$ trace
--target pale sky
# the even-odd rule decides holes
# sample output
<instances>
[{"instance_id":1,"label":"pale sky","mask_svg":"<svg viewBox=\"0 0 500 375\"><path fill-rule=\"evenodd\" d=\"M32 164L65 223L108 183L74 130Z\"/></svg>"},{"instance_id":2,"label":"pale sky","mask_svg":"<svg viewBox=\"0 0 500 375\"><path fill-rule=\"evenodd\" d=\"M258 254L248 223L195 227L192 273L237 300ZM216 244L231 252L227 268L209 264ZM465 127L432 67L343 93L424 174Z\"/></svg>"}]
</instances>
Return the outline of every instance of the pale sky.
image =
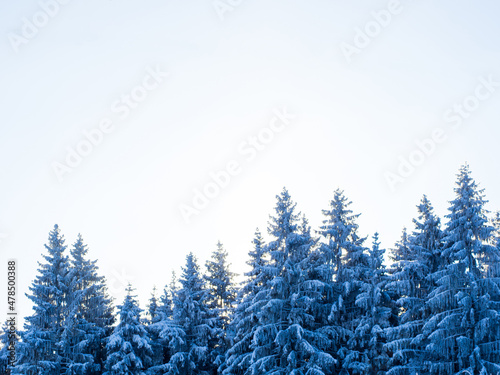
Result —
<instances>
[{"instance_id":1,"label":"pale sky","mask_svg":"<svg viewBox=\"0 0 500 375\"><path fill-rule=\"evenodd\" d=\"M485 188L490 210L500 209L500 180L495 163L499 134L500 68L499 17L500 7L497 1L392 1L260 0L68 1L47 0L15 2L0 1L1 129L0 268L5 276L7 258L18 260L18 312L25 317L33 312L24 294L34 277L50 230L57 222L70 246L81 232L108 283L113 296L121 303L126 281L134 283L143 308L154 284L160 289L169 281L171 270L179 271L188 252L193 251L203 264L220 240L226 246L235 272L242 273L256 226L265 233L269 214L273 212L276 194L285 186L316 230L336 188L343 189L360 215L360 233L369 236L379 230L383 247L390 248L399 237L403 226L410 226L421 196L426 193L440 215L444 215L453 194L455 175L463 162L469 162L474 178ZM228 168L234 172L225 186L186 222L179 208L193 205L194 190L212 189L212 176ZM401 157L418 165L410 172L401 169ZM6 282L1 282L0 299L6 312ZM89 149L85 134L94 134L98 143ZM426 147L427 154L420 152L417 143Z\"/></svg>"}]
</instances>

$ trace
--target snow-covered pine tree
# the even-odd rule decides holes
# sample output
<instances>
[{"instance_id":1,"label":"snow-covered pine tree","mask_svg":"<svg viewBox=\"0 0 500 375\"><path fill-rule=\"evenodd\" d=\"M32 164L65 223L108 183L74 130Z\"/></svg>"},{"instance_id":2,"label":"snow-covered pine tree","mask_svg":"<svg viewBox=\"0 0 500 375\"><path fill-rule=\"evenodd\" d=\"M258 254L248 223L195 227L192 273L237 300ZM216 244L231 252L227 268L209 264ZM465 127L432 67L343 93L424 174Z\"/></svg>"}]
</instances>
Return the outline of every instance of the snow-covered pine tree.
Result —
<instances>
[{"instance_id":1,"label":"snow-covered pine tree","mask_svg":"<svg viewBox=\"0 0 500 375\"><path fill-rule=\"evenodd\" d=\"M266 267L272 278L265 289L265 305L261 304L260 300L256 301L259 310L252 305L249 309L257 315L258 321L253 337L252 345L253 353L249 371L252 375L263 374L314 374L318 375L332 373L335 361L328 352L329 343L325 336L313 329L314 317L309 314L311 304L314 300L309 295L309 289L306 285L306 261L315 242L311 237L306 222L302 221L302 226L298 226L299 216L295 211L295 205L288 192L285 188L277 198L275 213L270 219L268 231L274 240L266 246L270 254L270 264Z\"/></svg>"},{"instance_id":2,"label":"snow-covered pine tree","mask_svg":"<svg viewBox=\"0 0 500 375\"><path fill-rule=\"evenodd\" d=\"M394 298L399 310L397 324L387 329L388 342L385 347L393 353L389 365L388 375L412 375L424 372L424 363L426 359L426 348L428 341L422 334L423 325L429 317L429 312L425 305L426 299L435 286L428 275L445 268L445 260L440 255L442 248L442 232L440 228L440 219L434 214L432 205L425 195L418 206L418 218L413 220L415 228L411 236L408 236L405 228L401 239L396 245L392 257L394 263L391 279L387 286L389 292Z\"/></svg>"},{"instance_id":3,"label":"snow-covered pine tree","mask_svg":"<svg viewBox=\"0 0 500 375\"><path fill-rule=\"evenodd\" d=\"M246 278L238 292L237 297L237 304L229 326L228 328L232 336L232 344L227 352L225 361L219 369L219 371L226 375L243 375L250 365L252 353L251 345L255 329L257 326L257 316L256 312L260 310L260 306L266 303L265 298L257 298L257 296L264 297L264 291L270 279L270 275L266 270L269 260L269 255L261 234L257 227L252 243L253 247L248 253L249 259L246 263L251 269L244 274ZM249 309L253 305L256 311Z\"/></svg>"},{"instance_id":4,"label":"snow-covered pine tree","mask_svg":"<svg viewBox=\"0 0 500 375\"><path fill-rule=\"evenodd\" d=\"M391 266L391 274L395 274L401 272L405 266L407 262L413 259L413 255L410 242L410 236L406 227L404 227L401 236L400 240L396 242L395 247L391 251L389 257L392 263Z\"/></svg>"},{"instance_id":5,"label":"snow-covered pine tree","mask_svg":"<svg viewBox=\"0 0 500 375\"><path fill-rule=\"evenodd\" d=\"M410 278L409 271L411 272L411 265L409 268L408 264L414 259L410 242L411 239L405 226L402 231L401 238L396 242L389 255L389 258L391 262L388 270L389 280L386 286L387 291L391 297L396 312L397 318L393 325L394 329L399 326L399 316L401 315L403 308L398 305L398 301L406 296L410 284L407 280ZM391 340L390 336L394 334L397 336L398 332L388 332L389 340ZM389 349L394 352L399 350L399 346Z\"/></svg>"},{"instance_id":6,"label":"snow-covered pine tree","mask_svg":"<svg viewBox=\"0 0 500 375\"><path fill-rule=\"evenodd\" d=\"M205 287L203 278L200 272L196 257L191 252L186 259L186 265L182 270L180 281L180 287L175 292L174 298L173 321L169 324L165 324L160 334L163 339L167 341L172 352L169 362L166 367L166 374L175 375L188 375L211 374L216 372L216 366L210 362L211 354L210 342L214 337L214 319L207 303L208 297L208 292Z\"/></svg>"},{"instance_id":7,"label":"snow-covered pine tree","mask_svg":"<svg viewBox=\"0 0 500 375\"><path fill-rule=\"evenodd\" d=\"M486 216L484 193L472 178L469 168L466 164L460 169L455 190L456 196L449 209L448 220L445 232L443 255L449 262L443 270L439 270L431 275L437 286L430 295L427 305L433 315L424 326L424 332L431 341L427 348L430 355L429 367L430 373L444 375L469 373L482 375L498 373L500 369L498 359L498 338L492 334L498 326L498 311L492 307L484 278L484 260L498 251L489 243L493 229L488 223Z\"/></svg>"},{"instance_id":8,"label":"snow-covered pine tree","mask_svg":"<svg viewBox=\"0 0 500 375\"><path fill-rule=\"evenodd\" d=\"M407 298L409 291L413 285L411 281L413 267L411 263L414 259L410 244L410 237L405 226L402 231L401 238L396 242L389 255L391 262L390 266L388 270L389 280L386 286L387 291L391 298L396 317L391 325L386 331L388 341L385 346L390 354L389 367L389 372L398 375L415 375L417 368L408 370L410 367L409 362L415 355L411 349L407 349L411 346L412 339L407 337L410 333L405 331L403 336L399 333L401 316L405 311L400 304L406 301L406 305L413 302ZM410 336L414 337L413 332Z\"/></svg>"},{"instance_id":9,"label":"snow-covered pine tree","mask_svg":"<svg viewBox=\"0 0 500 375\"><path fill-rule=\"evenodd\" d=\"M336 357L340 359L337 370L345 367L343 362L349 351L347 343L358 325L362 312L362 308L356 305L356 299L360 291L360 286L368 265L368 258L363 245L366 238L360 237L358 233L359 228L356 221L360 214L354 214L350 207L351 203L342 190L338 189L334 192L334 199L330 201L329 208L323 211L323 215L326 217L318 232L321 236L320 255L320 266L316 268L316 272L320 275L325 284L327 293L325 300L330 308L328 319L330 333L337 353Z\"/></svg>"},{"instance_id":10,"label":"snow-covered pine tree","mask_svg":"<svg viewBox=\"0 0 500 375\"><path fill-rule=\"evenodd\" d=\"M224 248L220 240L210 258L206 263L205 284L209 292L207 302L212 314L214 318L214 336L211 345L213 348L211 361L219 367L224 361L224 356L229 346L229 340L226 334L228 327L229 319L235 304L236 294L236 290L233 279L235 275L230 269L230 265L227 260L228 253Z\"/></svg>"},{"instance_id":11,"label":"snow-covered pine tree","mask_svg":"<svg viewBox=\"0 0 500 375\"><path fill-rule=\"evenodd\" d=\"M105 340L112 333L114 318L112 302L108 296L104 277L98 274L97 260L87 260L88 248L80 234L71 249L71 266L68 276L70 290L67 301L68 314L64 322L64 328L59 346L63 357L68 374L84 375L101 374L105 358Z\"/></svg>"},{"instance_id":12,"label":"snow-covered pine tree","mask_svg":"<svg viewBox=\"0 0 500 375\"><path fill-rule=\"evenodd\" d=\"M126 290L127 294L122 305L118 306L120 321L109 338L106 345L107 353L107 358L103 375L143 375L147 374L147 370L151 364L151 356L153 355L148 334L141 320L141 309L132 293L135 289L129 284Z\"/></svg>"},{"instance_id":13,"label":"snow-covered pine tree","mask_svg":"<svg viewBox=\"0 0 500 375\"><path fill-rule=\"evenodd\" d=\"M153 287L153 290L147 306L147 317L145 321L146 329L150 338L150 343L152 351L151 362L151 366L148 372L149 374L164 373L160 368L163 364L163 346L159 335L158 324L163 318L160 305L156 296L156 287Z\"/></svg>"},{"instance_id":14,"label":"snow-covered pine tree","mask_svg":"<svg viewBox=\"0 0 500 375\"><path fill-rule=\"evenodd\" d=\"M172 271L171 280L169 284L164 288L163 293L160 297L160 303L158 307L158 313L162 319L159 320L172 319L173 315L173 301L177 288L177 279L175 271Z\"/></svg>"},{"instance_id":15,"label":"snow-covered pine tree","mask_svg":"<svg viewBox=\"0 0 500 375\"><path fill-rule=\"evenodd\" d=\"M428 267L427 272L433 273L446 266L446 260L441 256L442 249L443 233L441 229L441 221L439 217L435 215L433 206L425 194L417 207L418 213L418 218L413 220L415 228L412 235L411 245L417 258L422 260ZM423 281L422 288L428 288L423 292L428 294L434 285L426 285ZM430 283L429 279L426 283Z\"/></svg>"},{"instance_id":16,"label":"snow-covered pine tree","mask_svg":"<svg viewBox=\"0 0 500 375\"><path fill-rule=\"evenodd\" d=\"M205 277L207 287L209 292L208 303L211 307L220 311L221 317L224 321L223 328L227 325L227 317L231 310L234 304L236 296L236 289L233 280L236 275L230 269L230 265L227 260L228 253L224 248L221 242L219 241L216 248L212 254L211 259L206 262L206 267L207 271Z\"/></svg>"},{"instance_id":17,"label":"snow-covered pine tree","mask_svg":"<svg viewBox=\"0 0 500 375\"><path fill-rule=\"evenodd\" d=\"M392 314L391 299L385 288L388 279L383 261L385 250L380 248L378 233L374 233L372 246L368 251L368 266L364 277L359 284L360 292L356 298L356 306L361 308L363 312L357 327L348 342L349 350L343 362L343 367L349 370L352 374L375 375L386 373L389 357L384 346L386 339L385 330L389 327Z\"/></svg>"},{"instance_id":18,"label":"snow-covered pine tree","mask_svg":"<svg viewBox=\"0 0 500 375\"><path fill-rule=\"evenodd\" d=\"M147 324L152 324L157 321L158 321L158 317L159 311L158 313L159 306L157 296L157 292L156 286L154 286L147 307L147 313L146 311L147 317Z\"/></svg>"},{"instance_id":19,"label":"snow-covered pine tree","mask_svg":"<svg viewBox=\"0 0 500 375\"><path fill-rule=\"evenodd\" d=\"M67 300L70 287L68 282L69 260L65 253L66 246L57 224L53 229L49 234L48 244L44 245L49 254L43 256L45 263L39 263L39 272L29 289L31 293L26 296L32 301L34 314L26 318L25 327L21 334L22 342L19 358L12 373L31 374L58 375L64 372L64 364L60 346L59 346L64 328L64 322L68 313Z\"/></svg>"},{"instance_id":20,"label":"snow-covered pine tree","mask_svg":"<svg viewBox=\"0 0 500 375\"><path fill-rule=\"evenodd\" d=\"M154 375L159 374L163 375L167 370L167 365L174 352L169 341L170 337L169 335L166 339L162 336L162 332L171 332L175 331L173 328L173 301L176 290L176 279L175 272L172 272L172 278L170 284L163 289L163 293L160 297L159 303L155 302L158 306L154 309L156 313L150 312L149 316L155 315L155 317L147 327L149 333L151 338L151 343L153 351L153 357L152 361L153 365L149 369L149 374ZM153 302L151 298L150 303L150 309Z\"/></svg>"}]
</instances>

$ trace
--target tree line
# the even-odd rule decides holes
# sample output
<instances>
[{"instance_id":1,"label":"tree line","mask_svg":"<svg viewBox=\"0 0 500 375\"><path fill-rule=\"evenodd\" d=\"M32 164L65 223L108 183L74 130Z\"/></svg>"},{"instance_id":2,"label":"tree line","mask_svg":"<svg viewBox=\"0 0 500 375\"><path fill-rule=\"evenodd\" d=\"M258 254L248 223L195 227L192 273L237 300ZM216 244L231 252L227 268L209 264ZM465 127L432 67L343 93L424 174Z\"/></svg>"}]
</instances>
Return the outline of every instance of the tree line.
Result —
<instances>
[{"instance_id":1,"label":"tree line","mask_svg":"<svg viewBox=\"0 0 500 375\"><path fill-rule=\"evenodd\" d=\"M418 205L412 228L403 230L401 238L388 253L389 262L384 261L385 253L376 234L369 240L358 233L357 214L350 209L351 203L342 190L336 190L326 209L322 226L313 231L285 188L277 197L274 213L268 223L269 242L257 230L248 253L248 271L243 282L236 287L223 245L218 243L203 272L195 255L190 252L178 280L174 275L159 297L154 290L145 311L140 308L131 284L116 314L103 277L99 275L96 262L87 259L87 247L80 235L68 251L58 225L50 232L44 259L27 295L33 304L33 314L27 318L16 347L16 365L7 368L7 326L0 338L0 372L16 374L116 375L120 374L169 375L256 375L267 374L318 375L339 374L343 375L500 374L500 214L491 215L486 209L484 192L473 179L468 166L464 165L459 171L452 200L443 224L425 194Z\"/></svg>"}]
</instances>

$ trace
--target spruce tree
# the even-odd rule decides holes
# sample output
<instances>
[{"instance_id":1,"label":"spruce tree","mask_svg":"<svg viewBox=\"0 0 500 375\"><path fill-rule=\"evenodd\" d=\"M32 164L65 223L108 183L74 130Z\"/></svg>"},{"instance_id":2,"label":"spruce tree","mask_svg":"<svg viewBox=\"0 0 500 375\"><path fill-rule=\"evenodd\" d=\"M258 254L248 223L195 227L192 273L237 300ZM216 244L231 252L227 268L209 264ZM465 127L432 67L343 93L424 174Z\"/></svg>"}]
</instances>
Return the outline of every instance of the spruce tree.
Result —
<instances>
[{"instance_id":1,"label":"spruce tree","mask_svg":"<svg viewBox=\"0 0 500 375\"><path fill-rule=\"evenodd\" d=\"M120 375L124 374L135 375L145 375L151 363L153 353L147 331L141 320L141 310L136 299L132 294L134 289L129 284L126 290L127 294L122 305L118 306L118 313L120 318L119 323L114 329L106 344L107 354L107 359L105 363L105 371L102 375Z\"/></svg>"},{"instance_id":2,"label":"spruce tree","mask_svg":"<svg viewBox=\"0 0 500 375\"><path fill-rule=\"evenodd\" d=\"M156 290L157 292L156 286L154 286L147 307L147 318L146 320L147 324L151 324L157 321L158 320L159 310L158 312L159 308L158 300L156 294Z\"/></svg>"},{"instance_id":3,"label":"spruce tree","mask_svg":"<svg viewBox=\"0 0 500 375\"><path fill-rule=\"evenodd\" d=\"M492 306L484 282L485 259L497 254L497 250L490 244L493 228L488 223L484 206L486 202L484 198L483 189L479 189L471 174L467 165L460 169L455 190L456 196L449 209L448 222L445 231L443 257L449 261L446 267L433 273L432 278L438 286L431 292L427 305L433 315L424 326L424 332L431 340L427 348L430 355L429 368L431 374L456 374L467 372L474 374L490 374L500 371L500 366L495 359L498 355L494 348L498 340L493 333L498 323L497 317L498 313Z\"/></svg>"},{"instance_id":4,"label":"spruce tree","mask_svg":"<svg viewBox=\"0 0 500 375\"><path fill-rule=\"evenodd\" d=\"M256 313L258 321L253 337L252 346L253 350L250 371L251 375L264 374L326 374L332 372L335 361L327 351L329 343L322 334L313 330L314 317L310 313L310 306L315 300L309 296L309 290L306 286L306 262L315 242L311 237L306 222L299 226L299 214L295 213L295 205L288 192L285 188L278 197L274 215L270 219L268 230L273 239L267 246L271 261L266 270L271 277L265 290L265 305L256 300L259 311L251 305L250 310Z\"/></svg>"},{"instance_id":5,"label":"spruce tree","mask_svg":"<svg viewBox=\"0 0 500 375\"><path fill-rule=\"evenodd\" d=\"M158 303L155 298L151 297L149 308L154 311L149 313L150 317L154 315L154 319L150 319L149 324L147 328L151 338L151 342L153 353L152 365L149 370L149 374L153 375L158 374L163 375L167 370L167 365L172 355L175 354L174 347L171 341L171 335L182 330L173 328L173 301L177 289L175 272L172 272L172 278L170 284L165 287ZM156 308L152 308L155 304Z\"/></svg>"},{"instance_id":6,"label":"spruce tree","mask_svg":"<svg viewBox=\"0 0 500 375\"><path fill-rule=\"evenodd\" d=\"M169 284L164 287L162 295L160 297L158 306L156 311L158 316L157 321L170 320L173 318L173 302L174 298L177 288L177 280L175 272L173 271L171 276L171 280Z\"/></svg>"},{"instance_id":7,"label":"spruce tree","mask_svg":"<svg viewBox=\"0 0 500 375\"><path fill-rule=\"evenodd\" d=\"M45 263L39 263L39 272L29 289L31 293L26 296L32 301L34 314L26 318L24 330L21 334L23 343L18 362L13 370L13 373L32 374L58 375L65 372L64 351L61 342L65 320L68 314L68 297L70 290L68 275L70 266L68 257L65 253L66 247L58 225L55 225L53 230L49 234L48 244L44 245L49 254L43 256Z\"/></svg>"},{"instance_id":8,"label":"spruce tree","mask_svg":"<svg viewBox=\"0 0 500 375\"><path fill-rule=\"evenodd\" d=\"M252 341L258 321L257 314L265 300L258 297L263 297L265 289L270 279L270 275L265 271L269 261L269 254L259 229L257 229L252 242L252 249L248 252L249 259L246 263L251 269L244 274L246 278L238 292L237 297L237 305L234 312L229 329L232 337L231 346L227 351L225 361L219 370L224 374L231 375L243 375L250 366L252 353L251 346ZM253 306L255 310L249 308Z\"/></svg>"},{"instance_id":9,"label":"spruce tree","mask_svg":"<svg viewBox=\"0 0 500 375\"><path fill-rule=\"evenodd\" d=\"M150 374L163 373L163 347L160 336L159 337L158 323L161 322L163 317L160 305L156 296L156 287L154 287L149 300L149 304L147 306L147 317L145 320L146 329L150 338L150 343L152 351L151 362L151 366L148 372Z\"/></svg>"},{"instance_id":10,"label":"spruce tree","mask_svg":"<svg viewBox=\"0 0 500 375\"><path fill-rule=\"evenodd\" d=\"M172 352L169 362L166 367L167 374L178 375L194 375L215 373L217 367L210 361L212 349L209 345L215 336L214 329L214 320L208 305L208 294L195 256L191 252L186 259L186 263L179 281L181 285L175 292L174 299L173 319L171 323L164 326L160 334L163 339L167 341Z\"/></svg>"},{"instance_id":11,"label":"spruce tree","mask_svg":"<svg viewBox=\"0 0 500 375\"><path fill-rule=\"evenodd\" d=\"M426 351L428 340L422 333L423 326L430 314L425 302L435 286L429 275L445 268L445 261L440 253L442 249L442 232L440 228L440 219L434 214L432 205L425 195L418 206L418 218L413 220L415 228L411 236L408 236L405 230L393 253L394 267L387 289L394 297L399 310L397 324L387 330L388 340L387 349L393 353L390 363L389 375L417 374L425 371Z\"/></svg>"},{"instance_id":12,"label":"spruce tree","mask_svg":"<svg viewBox=\"0 0 500 375\"><path fill-rule=\"evenodd\" d=\"M368 265L368 259L363 245L366 239L358 234L359 227L356 221L359 216L350 209L351 201L347 198L342 190L338 189L334 192L334 196L330 203L329 208L322 211L325 218L319 232L321 236L320 255L320 266L315 269L325 284L327 293L325 300L330 308L328 322L331 327L330 332L336 352L336 358L340 359L337 369L339 372L343 367L345 372L349 368L347 356L350 350L348 343L353 336L362 314L362 308L356 305L356 299L360 291L361 283Z\"/></svg>"},{"instance_id":13,"label":"spruce tree","mask_svg":"<svg viewBox=\"0 0 500 375\"><path fill-rule=\"evenodd\" d=\"M224 356L229 346L229 340L226 334L228 329L229 319L235 304L236 295L236 291L233 280L235 275L230 269L227 259L228 254L219 240L215 251L212 254L210 259L206 262L206 269L205 282L209 293L207 302L214 318L214 328L218 331L211 344L214 349L212 352L212 361L218 366L224 362Z\"/></svg>"},{"instance_id":14,"label":"spruce tree","mask_svg":"<svg viewBox=\"0 0 500 375\"><path fill-rule=\"evenodd\" d=\"M216 250L211 254L211 259L206 262L206 266L207 272L205 276L206 284L209 291L208 303L214 308L219 310L222 316L227 316L234 304L236 296L236 292L233 280L236 275L230 271L230 265L227 261L228 254L220 241L217 244Z\"/></svg>"},{"instance_id":15,"label":"spruce tree","mask_svg":"<svg viewBox=\"0 0 500 375\"><path fill-rule=\"evenodd\" d=\"M372 247L368 251L368 265L365 276L359 283L360 291L356 298L356 306L362 309L362 315L354 332L348 342L349 351L343 362L344 368L350 370L352 374L361 374L372 375L385 374L387 369L388 355L384 345L386 341L385 330L389 327L392 314L390 295L384 290L387 282L387 276L383 260L385 250L381 249L377 232L373 237Z\"/></svg>"},{"instance_id":16,"label":"spruce tree","mask_svg":"<svg viewBox=\"0 0 500 375\"><path fill-rule=\"evenodd\" d=\"M100 374L103 368L105 356L105 340L111 334L114 321L112 302L108 296L104 277L99 275L96 261L87 260L88 248L80 234L71 250L71 266L68 276L70 290L67 303L68 314L64 322L64 327L61 342L61 349L66 363L67 373L78 375Z\"/></svg>"}]
</instances>

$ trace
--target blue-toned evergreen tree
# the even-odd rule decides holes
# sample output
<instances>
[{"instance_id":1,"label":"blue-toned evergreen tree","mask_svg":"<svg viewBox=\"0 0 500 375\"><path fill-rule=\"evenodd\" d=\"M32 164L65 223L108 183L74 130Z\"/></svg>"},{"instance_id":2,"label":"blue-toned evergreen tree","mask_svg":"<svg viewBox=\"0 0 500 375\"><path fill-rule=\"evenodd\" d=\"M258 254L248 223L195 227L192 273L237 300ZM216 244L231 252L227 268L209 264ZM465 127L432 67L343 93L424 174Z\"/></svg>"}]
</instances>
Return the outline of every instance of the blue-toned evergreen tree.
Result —
<instances>
[{"instance_id":1,"label":"blue-toned evergreen tree","mask_svg":"<svg viewBox=\"0 0 500 375\"><path fill-rule=\"evenodd\" d=\"M344 369L349 369L352 374L381 375L386 373L389 357L385 347L386 339L385 330L389 327L392 314L391 298L385 290L387 279L386 269L383 263L385 250L381 249L377 232L373 237L372 247L368 251L368 265L363 278L359 283L360 291L356 298L356 306L362 309L362 315L355 330L348 342L349 350L343 362Z\"/></svg>"},{"instance_id":2,"label":"blue-toned evergreen tree","mask_svg":"<svg viewBox=\"0 0 500 375\"><path fill-rule=\"evenodd\" d=\"M26 296L32 301L34 314L26 318L25 326L21 334L23 344L20 347L19 358L13 372L20 374L33 374L58 375L65 372L66 366L63 347L60 345L64 329L64 325L68 312L67 305L70 288L68 275L70 266L68 257L65 253L66 247L64 239L57 224L53 229L49 234L48 244L44 245L49 254L43 256L45 263L39 263L39 272L29 289L31 293Z\"/></svg>"},{"instance_id":3,"label":"blue-toned evergreen tree","mask_svg":"<svg viewBox=\"0 0 500 375\"><path fill-rule=\"evenodd\" d=\"M311 298L309 289L306 285L307 279L307 261L315 242L310 235L310 231L305 220L299 226L299 216L295 211L295 204L285 188L277 198L276 213L270 219L268 230L273 239L267 246L270 256L270 262L267 268L271 279L264 290L265 298L256 301L259 310L252 305L249 309L256 314L258 321L253 337L251 348L253 349L249 373L253 375L262 374L327 374L333 371L335 360L328 352L329 342L324 335L314 329L314 318L310 313L315 298Z\"/></svg>"},{"instance_id":4,"label":"blue-toned evergreen tree","mask_svg":"<svg viewBox=\"0 0 500 375\"><path fill-rule=\"evenodd\" d=\"M488 293L488 286L499 286L491 277L486 284L488 263L485 259L494 260L498 257L498 249L490 245L493 228L488 223L486 215L484 194L470 175L469 167L465 165L460 170L455 190L456 196L449 209L448 222L445 231L443 257L449 261L446 267L432 274L432 278L438 286L431 292L427 305L432 315L424 326L424 332L430 340L427 350L429 355L428 366L431 374L462 374L468 372L472 374L493 374L500 371L500 365L498 361L498 337L496 333L498 325L498 312L491 302L491 297Z\"/></svg>"},{"instance_id":5,"label":"blue-toned evergreen tree","mask_svg":"<svg viewBox=\"0 0 500 375\"><path fill-rule=\"evenodd\" d=\"M105 342L113 330L114 318L112 302L107 293L105 278L99 275L96 261L87 259L88 248L79 234L77 240L71 249L71 266L68 276L70 292L67 299L67 308L68 312L64 322L64 326L59 346L64 360L67 373L77 375L90 375L102 373L105 357Z\"/></svg>"},{"instance_id":6,"label":"blue-toned evergreen tree","mask_svg":"<svg viewBox=\"0 0 500 375\"><path fill-rule=\"evenodd\" d=\"M151 363L153 354L148 333L141 320L141 309L132 293L135 289L129 284L126 290L127 294L122 305L118 306L119 316L119 324L115 327L113 332L107 341L106 347L107 351L107 358L103 375L145 375Z\"/></svg>"},{"instance_id":7,"label":"blue-toned evergreen tree","mask_svg":"<svg viewBox=\"0 0 500 375\"><path fill-rule=\"evenodd\" d=\"M349 370L349 360L348 356L350 351L348 343L353 336L363 312L361 307L356 305L356 301L369 264L364 245L366 239L358 234L359 227L356 221L359 216L350 209L351 201L347 198L342 190L337 189L328 209L323 211L323 215L326 217L319 231L322 239L320 249L321 254L320 261L320 267L316 269L327 287L327 295L325 299L330 307L328 318L330 334L334 343L338 364L337 371L344 373Z\"/></svg>"},{"instance_id":8,"label":"blue-toned evergreen tree","mask_svg":"<svg viewBox=\"0 0 500 375\"><path fill-rule=\"evenodd\" d=\"M230 270L230 265L227 260L228 253L224 248L221 242L219 241L215 250L212 254L210 259L206 262L206 268L205 283L209 293L207 302L214 319L214 336L210 345L213 349L211 352L212 357L211 362L219 366L224 362L224 356L230 345L229 339L226 334L229 323L229 318L235 306L236 294L236 290L233 279L236 275Z\"/></svg>"},{"instance_id":9,"label":"blue-toned evergreen tree","mask_svg":"<svg viewBox=\"0 0 500 375\"><path fill-rule=\"evenodd\" d=\"M234 311L230 325L228 328L232 344L226 353L225 361L220 368L220 372L226 375L243 375L250 367L252 355L251 343L258 323L257 313L266 302L265 298L265 290L271 277L267 269L269 261L269 254L259 229L257 229L252 242L253 247L248 253L249 259L246 263L251 269L244 274L246 278L238 292L237 297L237 305Z\"/></svg>"},{"instance_id":10,"label":"blue-toned evergreen tree","mask_svg":"<svg viewBox=\"0 0 500 375\"><path fill-rule=\"evenodd\" d=\"M156 313L155 325L163 321L170 321L173 317L173 302L174 298L177 288L177 280L175 272L172 272L171 279L170 283L164 287L162 294L157 302Z\"/></svg>"},{"instance_id":11,"label":"blue-toned evergreen tree","mask_svg":"<svg viewBox=\"0 0 500 375\"><path fill-rule=\"evenodd\" d=\"M146 310L147 317L146 322L147 324L151 324L157 321L158 321L159 311L159 305L156 290L157 292L156 286L154 286L147 307L147 312Z\"/></svg>"},{"instance_id":12,"label":"blue-toned evergreen tree","mask_svg":"<svg viewBox=\"0 0 500 375\"><path fill-rule=\"evenodd\" d=\"M151 361L151 365L148 372L150 374L163 374L163 348L162 341L159 335L158 324L162 321L163 315L162 317L161 305L156 296L156 287L154 287L147 307L147 317L145 320L146 329L150 338L150 343L152 351Z\"/></svg>"},{"instance_id":13,"label":"blue-toned evergreen tree","mask_svg":"<svg viewBox=\"0 0 500 375\"><path fill-rule=\"evenodd\" d=\"M149 370L149 374L154 375L159 374L163 375L167 371L168 363L171 357L174 353L174 346L171 341L173 333L177 333L181 331L173 326L173 301L177 289L175 272L172 272L172 278L170 284L164 288L163 293L160 297L159 302L155 299L151 298L149 308L154 311L149 312L150 318L149 324L147 328L151 338L151 344L153 351L152 365ZM151 306L157 305L154 309ZM150 316L155 316L152 320Z\"/></svg>"},{"instance_id":14,"label":"blue-toned evergreen tree","mask_svg":"<svg viewBox=\"0 0 500 375\"><path fill-rule=\"evenodd\" d=\"M414 219L415 228L411 236L407 236L406 229L403 233L401 241L397 243L393 252L394 270L387 288L392 295L397 296L396 301L399 310L397 324L387 330L388 342L385 347L393 354L389 363L390 367L387 375L412 375L424 372L425 368L427 339L422 333L423 325L429 317L430 313L426 306L426 300L435 286L429 275L445 268L445 260L441 255L443 234L440 228L440 219L434 214L432 205L425 195L418 206L418 219Z\"/></svg>"},{"instance_id":15,"label":"blue-toned evergreen tree","mask_svg":"<svg viewBox=\"0 0 500 375\"><path fill-rule=\"evenodd\" d=\"M167 341L172 354L166 367L168 375L188 375L211 374L216 372L216 365L210 361L213 348L209 347L211 342L216 336L216 331L214 319L208 305L208 293L195 256L191 252L187 257L185 266L179 281L180 286L175 292L174 298L173 319L170 324L165 324L160 334L163 339Z\"/></svg>"}]
</instances>

